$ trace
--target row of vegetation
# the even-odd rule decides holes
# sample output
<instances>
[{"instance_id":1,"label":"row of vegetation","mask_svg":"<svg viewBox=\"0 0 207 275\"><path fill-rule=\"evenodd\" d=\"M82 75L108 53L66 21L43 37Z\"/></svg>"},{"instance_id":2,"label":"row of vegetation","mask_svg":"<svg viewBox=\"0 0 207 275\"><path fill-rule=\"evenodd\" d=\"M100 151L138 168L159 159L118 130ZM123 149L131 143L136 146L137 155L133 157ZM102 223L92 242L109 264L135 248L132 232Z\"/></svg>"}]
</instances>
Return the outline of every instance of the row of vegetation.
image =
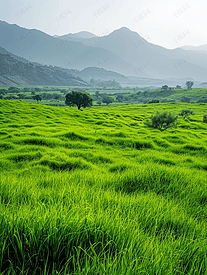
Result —
<instances>
[{"instance_id":1,"label":"row of vegetation","mask_svg":"<svg viewBox=\"0 0 207 275\"><path fill-rule=\"evenodd\" d=\"M160 89L150 89L135 87L131 87L124 88L119 85L116 89L110 86L110 80L108 85L103 89L99 87L87 87L83 88L77 87L18 87L12 86L5 88L5 87L0 89L0 99L21 100L31 102L40 101L44 104L57 105L64 105L66 95L69 91L74 90L89 93L93 99L93 100L96 105L109 104L115 105L130 104L138 104L155 103L162 102L160 103L173 102L200 103L207 103L206 89L192 89L193 82L189 81L186 82L186 89L182 89L178 84L176 87L168 87L167 85L163 85Z\"/></svg>"},{"instance_id":2,"label":"row of vegetation","mask_svg":"<svg viewBox=\"0 0 207 275\"><path fill-rule=\"evenodd\" d=\"M203 103L196 104L178 103L127 105L117 107L87 108L82 112L76 107L66 108L54 107L20 101L0 100L0 265L0 274L29 275L50 275L54 274L65 275L122 275L154 274L183 275L206 274L207 266L207 147L206 138L207 124L202 122L202 118L207 112L207 104ZM164 131L151 127L146 127L145 123L152 117L167 112L176 117L177 128L168 128ZM184 119L183 110L191 110L189 117Z\"/></svg>"}]
</instances>

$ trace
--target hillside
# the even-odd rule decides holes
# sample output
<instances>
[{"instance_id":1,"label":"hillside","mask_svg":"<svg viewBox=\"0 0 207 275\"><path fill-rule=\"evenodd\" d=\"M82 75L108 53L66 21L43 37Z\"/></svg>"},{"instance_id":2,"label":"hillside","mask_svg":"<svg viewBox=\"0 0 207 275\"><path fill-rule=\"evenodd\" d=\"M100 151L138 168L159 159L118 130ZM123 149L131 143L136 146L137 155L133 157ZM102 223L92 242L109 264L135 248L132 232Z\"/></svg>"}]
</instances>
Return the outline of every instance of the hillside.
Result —
<instances>
[{"instance_id":1,"label":"hillside","mask_svg":"<svg viewBox=\"0 0 207 275\"><path fill-rule=\"evenodd\" d=\"M108 70L116 71L125 74L128 72L128 74L132 73L134 69L132 65L121 59L116 55L105 49L86 46L80 42L66 41L56 38L38 30L31 30L20 27L16 25L9 24L3 21L0 21L0 33L1 35L0 46L4 48L8 51L14 54L25 58L30 61L46 65L51 65L65 68L82 70L84 68L93 66L102 67Z\"/></svg>"},{"instance_id":2,"label":"hillside","mask_svg":"<svg viewBox=\"0 0 207 275\"><path fill-rule=\"evenodd\" d=\"M9 24L0 20L0 31L1 35L0 46L12 53L33 62L37 62L41 64L61 67L69 69L75 69L82 70L88 67L95 67L102 68L109 71L113 71L126 76L142 77L143 78L170 79L174 78L179 79L193 79L196 81L206 81L207 69L207 56L206 52L196 51L192 51L181 49L170 50L153 44L148 42L137 33L126 28L122 28L102 37L93 37L93 34L83 32L57 37L50 36L43 32L34 29L30 30L15 25Z\"/></svg>"},{"instance_id":3,"label":"hillside","mask_svg":"<svg viewBox=\"0 0 207 275\"><path fill-rule=\"evenodd\" d=\"M137 33L132 31L124 27L105 36L86 39L79 39L78 41L88 46L99 47L104 48L104 49L116 54L118 57L123 59L135 67L135 69L132 75L137 76L156 78L181 78L185 77L188 78L192 77L198 80L205 80L207 71L207 55L201 53L199 54L192 51L186 51L182 49L178 49L170 50L160 46L158 46L148 42ZM58 38L60 38L72 41L72 37L63 36Z\"/></svg>"},{"instance_id":4,"label":"hillside","mask_svg":"<svg viewBox=\"0 0 207 275\"><path fill-rule=\"evenodd\" d=\"M202 51L207 51L207 45L205 44L206 45L196 46L185 46L181 47L182 49L187 50Z\"/></svg>"},{"instance_id":5,"label":"hillside","mask_svg":"<svg viewBox=\"0 0 207 275\"><path fill-rule=\"evenodd\" d=\"M31 63L25 60L24 62L20 61L21 59L14 56L13 57L9 54L4 54L0 53L0 85L39 85L72 86L87 86L88 84L87 82L78 77L75 77L65 72L59 68L55 68L51 66L43 66L39 64L35 63Z\"/></svg>"},{"instance_id":6,"label":"hillside","mask_svg":"<svg viewBox=\"0 0 207 275\"><path fill-rule=\"evenodd\" d=\"M206 230L207 188L207 148L206 139L207 123L202 123L203 115L207 113L207 104L192 104L176 103L144 105L131 105L119 107L91 108L81 112L75 108L58 108L15 101L0 100L0 170L0 207L1 211L0 220L1 227L0 244L0 274L44 274L88 274L133 275L142 274L205 274L207 269ZM189 119L184 119L179 116L177 128L168 129L164 131L145 127L144 122L153 114L167 110L177 114L183 109L191 109L196 114Z\"/></svg>"}]
</instances>

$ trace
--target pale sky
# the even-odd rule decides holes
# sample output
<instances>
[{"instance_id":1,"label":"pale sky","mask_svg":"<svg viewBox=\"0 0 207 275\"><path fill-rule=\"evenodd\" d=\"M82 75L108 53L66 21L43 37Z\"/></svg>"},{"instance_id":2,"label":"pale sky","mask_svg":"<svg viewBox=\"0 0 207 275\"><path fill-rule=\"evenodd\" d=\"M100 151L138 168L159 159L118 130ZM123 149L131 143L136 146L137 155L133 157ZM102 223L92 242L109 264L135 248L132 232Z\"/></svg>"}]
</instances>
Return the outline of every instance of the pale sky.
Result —
<instances>
[{"instance_id":1,"label":"pale sky","mask_svg":"<svg viewBox=\"0 0 207 275\"><path fill-rule=\"evenodd\" d=\"M38 29L50 35L61 35L83 31L88 31L100 36L106 35L119 28L126 27L133 31L135 31L149 42L158 45L171 49L186 45L190 45L197 46L207 44L207 0L0 0L0 20L30 29Z\"/></svg>"}]
</instances>

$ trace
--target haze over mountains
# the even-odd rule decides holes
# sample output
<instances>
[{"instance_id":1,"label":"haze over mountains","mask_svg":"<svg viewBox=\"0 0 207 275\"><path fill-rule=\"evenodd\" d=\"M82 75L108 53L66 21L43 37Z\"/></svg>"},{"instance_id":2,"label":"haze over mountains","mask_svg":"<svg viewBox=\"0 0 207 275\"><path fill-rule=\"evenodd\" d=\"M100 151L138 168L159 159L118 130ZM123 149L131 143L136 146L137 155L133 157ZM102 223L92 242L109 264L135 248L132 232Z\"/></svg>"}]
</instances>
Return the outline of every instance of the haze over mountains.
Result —
<instances>
[{"instance_id":1,"label":"haze over mountains","mask_svg":"<svg viewBox=\"0 0 207 275\"><path fill-rule=\"evenodd\" d=\"M12 54L5 50L4 48L0 47L0 85L43 85L66 86L87 86L88 84L87 82L78 77L73 76L66 71L60 68L46 65L42 66L37 63L32 63L25 59Z\"/></svg>"},{"instance_id":2,"label":"haze over mountains","mask_svg":"<svg viewBox=\"0 0 207 275\"><path fill-rule=\"evenodd\" d=\"M141 78L174 79L191 79L199 81L206 81L207 75L207 48L207 44L195 49L190 48L179 48L171 50L149 43L137 33L133 32L126 28L122 28L102 37L98 37L88 32L83 32L61 36L57 36L53 37L38 30L29 30L0 20L0 46L4 48L11 53L29 60L29 61L41 63L43 65L51 65L71 69L82 70L89 67L97 67L116 72L123 75Z\"/></svg>"},{"instance_id":3,"label":"haze over mountains","mask_svg":"<svg viewBox=\"0 0 207 275\"><path fill-rule=\"evenodd\" d=\"M55 37L58 38L56 37L62 38L66 40L76 40L78 41L82 39L85 39L97 37L97 36L89 32L85 31L82 31L74 34L70 33L62 36L55 35L54 37Z\"/></svg>"},{"instance_id":4,"label":"haze over mountains","mask_svg":"<svg viewBox=\"0 0 207 275\"><path fill-rule=\"evenodd\" d=\"M135 32L133 32L126 28L121 28L106 36L86 39L78 39L78 41L88 46L101 47L112 52L132 65L136 68L133 75L157 78L188 77L192 77L198 79L206 78L207 62L207 53L191 52L179 48L171 50L149 43ZM70 41L74 41L71 35L65 35L58 38ZM201 46L202 50L205 46Z\"/></svg>"}]
</instances>

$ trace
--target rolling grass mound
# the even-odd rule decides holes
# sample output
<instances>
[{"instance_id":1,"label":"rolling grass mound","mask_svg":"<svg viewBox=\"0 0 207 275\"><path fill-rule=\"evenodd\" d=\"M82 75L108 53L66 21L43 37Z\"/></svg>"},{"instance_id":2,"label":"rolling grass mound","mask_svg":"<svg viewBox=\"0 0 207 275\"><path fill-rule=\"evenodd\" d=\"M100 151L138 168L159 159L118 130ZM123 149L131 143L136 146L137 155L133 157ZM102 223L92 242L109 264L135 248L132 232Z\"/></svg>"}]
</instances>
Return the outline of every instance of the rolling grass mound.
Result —
<instances>
[{"instance_id":1,"label":"rolling grass mound","mask_svg":"<svg viewBox=\"0 0 207 275\"><path fill-rule=\"evenodd\" d=\"M170 103L142 105L130 105L118 107L107 107L86 109L81 112L74 108L51 107L17 101L0 100L0 256L0 274L40 274L70 274L95 275L106 274L110 275L165 274L207 274L207 124L202 122L203 115L207 113L207 104ZM166 110L178 115L182 109L191 109L195 114L192 119L184 119L179 115L177 127L162 131L145 127L144 122L153 114Z\"/></svg>"}]
</instances>

